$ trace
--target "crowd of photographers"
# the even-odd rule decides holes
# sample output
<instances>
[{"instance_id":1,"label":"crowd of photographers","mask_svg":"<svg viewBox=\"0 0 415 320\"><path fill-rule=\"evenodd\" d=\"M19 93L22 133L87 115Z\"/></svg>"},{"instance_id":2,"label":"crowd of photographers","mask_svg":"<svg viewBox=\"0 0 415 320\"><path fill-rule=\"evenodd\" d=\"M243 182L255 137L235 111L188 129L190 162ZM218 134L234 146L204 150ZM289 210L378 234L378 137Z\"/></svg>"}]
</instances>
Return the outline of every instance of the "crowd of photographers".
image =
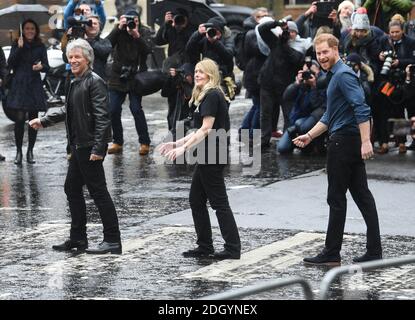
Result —
<instances>
[{"instance_id":1,"label":"crowd of photographers","mask_svg":"<svg viewBox=\"0 0 415 320\"><path fill-rule=\"evenodd\" d=\"M108 82L113 136L113 142L108 150L109 154L122 152L124 143L121 117L122 105L128 94L130 110L134 118L138 138L140 156L150 152L150 139L145 115L142 105L142 91L137 90L137 77L146 77L148 55L152 53L154 46L168 45L167 56L163 63L162 70L165 75L161 92L168 102L167 121L169 130L174 132L177 121L191 118L192 111L188 106L193 83L194 65L203 58L210 58L218 64L221 74L222 87L230 103L237 93L234 71L235 64L243 73L242 83L246 90L246 96L252 100L252 107L245 115L239 130L248 130L251 143L254 129L261 129L261 148L268 149L274 137L280 138L276 146L279 153L290 153L295 149L291 139L306 132L318 122L326 107L326 94L327 80L315 57L312 44L313 38L320 33L331 33L340 39L340 53L345 62L358 74L373 116L372 140L377 143L377 153L382 154L388 152L390 143L394 141L400 153L405 153L407 148L415 149L414 141L407 147L407 132L403 130L393 130L393 123L408 127L407 122L401 121L415 116L415 68L415 41L414 20L406 21L412 7L411 0L393 1L366 1L363 7L356 7L353 2L316 1L294 22L290 18L277 20L266 8L257 8L249 18L244 21L244 32L234 35L221 17L215 17L199 25L192 24L191 14L182 8L165 12L164 21L155 34L141 23L139 11L129 7L120 17L119 22L105 39L100 36L107 18L101 0L68 0L64 13L64 25L66 29L61 41L63 53L69 41L84 37L91 45L95 53L94 71ZM312 143L305 151L324 152L325 140L324 135ZM282 111L283 127L278 128L280 111ZM67 88L72 79L68 65ZM390 119L402 119L394 122Z\"/></svg>"}]
</instances>

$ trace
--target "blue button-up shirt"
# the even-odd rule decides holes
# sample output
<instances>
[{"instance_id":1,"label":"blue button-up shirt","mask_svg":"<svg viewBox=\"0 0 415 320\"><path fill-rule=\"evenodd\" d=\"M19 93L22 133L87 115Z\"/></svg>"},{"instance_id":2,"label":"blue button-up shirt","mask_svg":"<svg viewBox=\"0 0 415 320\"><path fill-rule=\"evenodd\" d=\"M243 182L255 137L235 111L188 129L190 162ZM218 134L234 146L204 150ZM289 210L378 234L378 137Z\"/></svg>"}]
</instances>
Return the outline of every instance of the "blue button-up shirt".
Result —
<instances>
[{"instance_id":1,"label":"blue button-up shirt","mask_svg":"<svg viewBox=\"0 0 415 320\"><path fill-rule=\"evenodd\" d=\"M370 108L366 103L364 93L356 73L339 59L329 72L332 74L327 90L327 108L320 121L328 126L329 135L339 132L347 134L361 134L358 125L367 121L371 118L371 113Z\"/></svg>"}]
</instances>

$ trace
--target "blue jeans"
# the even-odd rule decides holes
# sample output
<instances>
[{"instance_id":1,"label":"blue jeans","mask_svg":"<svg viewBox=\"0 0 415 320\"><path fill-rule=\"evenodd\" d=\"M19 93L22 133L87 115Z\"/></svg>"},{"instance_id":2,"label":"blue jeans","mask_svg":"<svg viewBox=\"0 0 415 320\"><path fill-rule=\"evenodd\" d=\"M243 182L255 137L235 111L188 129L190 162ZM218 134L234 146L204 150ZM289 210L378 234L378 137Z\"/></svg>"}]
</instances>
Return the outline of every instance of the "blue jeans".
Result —
<instances>
[{"instance_id":1,"label":"blue jeans","mask_svg":"<svg viewBox=\"0 0 415 320\"><path fill-rule=\"evenodd\" d=\"M245 116L241 125L240 129L249 129L249 137L253 139L253 129L260 129L260 96L256 95L252 95L252 100L253 104L251 108Z\"/></svg>"},{"instance_id":2,"label":"blue jeans","mask_svg":"<svg viewBox=\"0 0 415 320\"><path fill-rule=\"evenodd\" d=\"M294 125L296 129L296 133L301 134L303 134L309 131L316 123L317 122L315 118L311 116L302 118L296 120ZM278 143L277 147L277 151L282 154L285 153L290 153L294 150L294 145L292 141L292 136L291 138L287 131L286 130Z\"/></svg>"},{"instance_id":3,"label":"blue jeans","mask_svg":"<svg viewBox=\"0 0 415 320\"><path fill-rule=\"evenodd\" d=\"M122 146L124 142L123 137L123 129L121 119L122 109L122 105L128 93L114 90L109 90L110 103L110 107L112 124L113 134L113 142ZM139 143L150 145L150 138L148 132L148 128L147 123L144 112L141 105L142 97L135 94L128 91L130 102L129 108L134 118L136 130L138 135Z\"/></svg>"}]
</instances>

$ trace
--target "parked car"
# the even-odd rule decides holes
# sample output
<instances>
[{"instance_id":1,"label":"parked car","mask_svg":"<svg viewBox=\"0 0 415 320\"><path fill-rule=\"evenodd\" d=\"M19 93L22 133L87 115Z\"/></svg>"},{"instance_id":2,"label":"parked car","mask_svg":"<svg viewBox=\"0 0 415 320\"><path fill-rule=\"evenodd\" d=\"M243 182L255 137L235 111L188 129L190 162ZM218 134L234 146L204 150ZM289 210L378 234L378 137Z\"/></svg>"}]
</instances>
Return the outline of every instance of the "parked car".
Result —
<instances>
[{"instance_id":1,"label":"parked car","mask_svg":"<svg viewBox=\"0 0 415 320\"><path fill-rule=\"evenodd\" d=\"M229 28L234 32L232 33L237 33L243 31L243 21L251 15L253 11L253 9L249 7L235 5L231 5L220 3L215 0L205 0L208 5L213 9L221 14L225 19Z\"/></svg>"}]
</instances>

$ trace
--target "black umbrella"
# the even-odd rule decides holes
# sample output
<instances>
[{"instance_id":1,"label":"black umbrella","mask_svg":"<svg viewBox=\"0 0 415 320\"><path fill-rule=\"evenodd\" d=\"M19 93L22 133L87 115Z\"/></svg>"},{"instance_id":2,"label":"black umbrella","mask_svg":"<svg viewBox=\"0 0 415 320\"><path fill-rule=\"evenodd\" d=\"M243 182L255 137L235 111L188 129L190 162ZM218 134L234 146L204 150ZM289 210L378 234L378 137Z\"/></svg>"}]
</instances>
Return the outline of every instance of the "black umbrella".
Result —
<instances>
[{"instance_id":1,"label":"black umbrella","mask_svg":"<svg viewBox=\"0 0 415 320\"><path fill-rule=\"evenodd\" d=\"M17 4L0 10L0 29L19 29L19 25L25 20L29 18L33 20L39 25L48 24L50 17L47 7L38 4L30 5L23 5Z\"/></svg>"},{"instance_id":2,"label":"black umbrella","mask_svg":"<svg viewBox=\"0 0 415 320\"><path fill-rule=\"evenodd\" d=\"M151 20L151 24L155 23L161 26L164 22L165 13L168 11L174 12L176 9L181 8L185 9L189 14L189 19L191 24L195 26L199 26L200 24L205 23L212 17L222 17L221 14L215 11L207 5L204 0L156 0L150 5Z\"/></svg>"}]
</instances>

